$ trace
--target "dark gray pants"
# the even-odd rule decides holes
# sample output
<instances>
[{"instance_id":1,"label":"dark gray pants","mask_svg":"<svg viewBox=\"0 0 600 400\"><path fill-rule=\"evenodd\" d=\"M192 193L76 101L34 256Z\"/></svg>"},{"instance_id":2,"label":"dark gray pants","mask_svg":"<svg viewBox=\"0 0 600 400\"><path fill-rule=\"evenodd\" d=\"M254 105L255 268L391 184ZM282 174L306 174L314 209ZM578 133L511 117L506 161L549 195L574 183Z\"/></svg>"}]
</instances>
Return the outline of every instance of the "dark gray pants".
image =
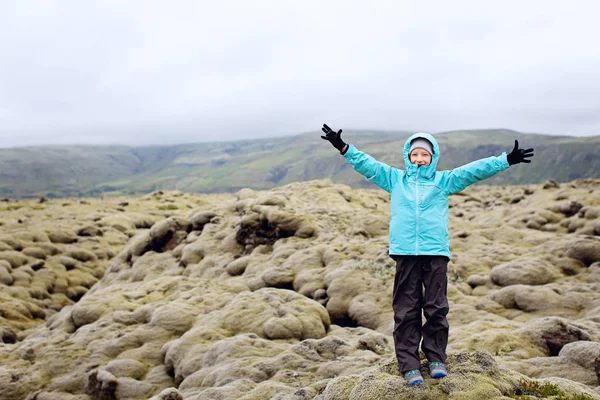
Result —
<instances>
[{"instance_id":1,"label":"dark gray pants","mask_svg":"<svg viewBox=\"0 0 600 400\"><path fill-rule=\"evenodd\" d=\"M405 372L412 369L420 369L419 345L422 339L421 349L429 361L445 362L449 328L446 316L449 310L449 306L447 298L447 266L449 259L444 256L412 256L390 255L396 262L396 271L393 290L394 330L393 334L396 354L401 372ZM426 323L422 326L422 311L425 315Z\"/></svg>"}]
</instances>

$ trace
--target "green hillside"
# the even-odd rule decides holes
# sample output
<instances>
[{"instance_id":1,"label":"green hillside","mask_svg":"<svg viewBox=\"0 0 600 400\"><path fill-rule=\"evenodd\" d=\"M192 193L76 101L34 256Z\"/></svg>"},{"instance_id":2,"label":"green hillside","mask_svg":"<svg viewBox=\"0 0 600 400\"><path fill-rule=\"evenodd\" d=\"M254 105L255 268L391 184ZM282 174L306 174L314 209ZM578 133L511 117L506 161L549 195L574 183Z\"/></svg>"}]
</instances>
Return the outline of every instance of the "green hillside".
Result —
<instances>
[{"instance_id":1,"label":"green hillside","mask_svg":"<svg viewBox=\"0 0 600 400\"><path fill-rule=\"evenodd\" d=\"M0 196L13 198L94 196L104 194L140 194L159 189L212 193L237 191L241 188L267 189L297 181L327 178L356 187L376 187L352 169L329 143L321 139L319 133L313 132L289 137L223 142L185 144L170 146L129 147L125 146L46 146L0 149ZM522 133L508 130L472 130L437 133L435 137L439 141L441 156L438 169L449 169L480 158L511 150L516 137L523 148L535 147L535 157L530 165L520 165L503 172L486 181L486 184L513 184L538 183L550 178L563 182L579 178L600 176L600 136L581 138ZM403 144L412 132L374 131L345 131L344 140L388 165L404 168L402 154Z\"/></svg>"}]
</instances>

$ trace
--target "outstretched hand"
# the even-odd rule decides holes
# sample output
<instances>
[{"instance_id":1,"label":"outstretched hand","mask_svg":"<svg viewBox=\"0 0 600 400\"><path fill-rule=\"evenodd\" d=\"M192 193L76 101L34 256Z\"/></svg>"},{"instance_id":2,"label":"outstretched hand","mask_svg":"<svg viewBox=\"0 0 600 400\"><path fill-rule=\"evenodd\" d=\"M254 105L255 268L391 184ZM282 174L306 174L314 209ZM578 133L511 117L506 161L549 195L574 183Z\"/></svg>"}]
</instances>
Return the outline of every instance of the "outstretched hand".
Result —
<instances>
[{"instance_id":1,"label":"outstretched hand","mask_svg":"<svg viewBox=\"0 0 600 400\"><path fill-rule=\"evenodd\" d=\"M511 165L523 162L524 163L530 163L529 157L533 157L533 153L534 149L533 148L525 149L518 149L518 140L515 140L515 144L513 149L507 156L507 160L510 166Z\"/></svg>"},{"instance_id":2,"label":"outstretched hand","mask_svg":"<svg viewBox=\"0 0 600 400\"><path fill-rule=\"evenodd\" d=\"M342 128L337 132L331 129L328 125L324 124L322 130L327 136L321 136L322 139L327 140L337 149L342 152L346 145L346 144L341 138Z\"/></svg>"}]
</instances>

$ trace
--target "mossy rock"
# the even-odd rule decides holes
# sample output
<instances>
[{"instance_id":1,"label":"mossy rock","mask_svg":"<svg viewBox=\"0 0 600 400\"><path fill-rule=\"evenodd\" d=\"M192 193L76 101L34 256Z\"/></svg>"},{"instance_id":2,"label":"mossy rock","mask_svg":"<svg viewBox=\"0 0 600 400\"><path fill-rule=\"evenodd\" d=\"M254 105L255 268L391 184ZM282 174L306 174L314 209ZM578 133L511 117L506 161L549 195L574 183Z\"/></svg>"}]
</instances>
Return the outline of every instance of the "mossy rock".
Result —
<instances>
[{"instance_id":1,"label":"mossy rock","mask_svg":"<svg viewBox=\"0 0 600 400\"><path fill-rule=\"evenodd\" d=\"M4 251L0 253L0 260L5 260L10 264L13 269L18 268L22 266L27 264L29 260L27 256L17 251Z\"/></svg>"},{"instance_id":2,"label":"mossy rock","mask_svg":"<svg viewBox=\"0 0 600 400\"><path fill-rule=\"evenodd\" d=\"M66 256L70 257L82 262L96 261L97 260L97 256L92 252L88 250L80 248L70 248L65 252Z\"/></svg>"},{"instance_id":3,"label":"mossy rock","mask_svg":"<svg viewBox=\"0 0 600 400\"><path fill-rule=\"evenodd\" d=\"M511 261L494 267L491 272L491 276L492 282L500 286L506 286L518 284L533 285L542 285L553 281L561 276L560 271L555 267L546 261L541 259L531 258L524 258Z\"/></svg>"},{"instance_id":4,"label":"mossy rock","mask_svg":"<svg viewBox=\"0 0 600 400\"><path fill-rule=\"evenodd\" d=\"M588 266L597 261L600 261L600 240L596 239L581 239L570 243L566 253L567 256L581 261Z\"/></svg>"},{"instance_id":5,"label":"mossy rock","mask_svg":"<svg viewBox=\"0 0 600 400\"><path fill-rule=\"evenodd\" d=\"M45 251L42 249L38 247L25 247L21 252L27 256L41 260L45 260L47 256Z\"/></svg>"},{"instance_id":6,"label":"mossy rock","mask_svg":"<svg viewBox=\"0 0 600 400\"><path fill-rule=\"evenodd\" d=\"M98 236L103 236L103 234L102 230L95 226L91 225L87 225L78 229L76 233L79 236L87 237Z\"/></svg>"},{"instance_id":7,"label":"mossy rock","mask_svg":"<svg viewBox=\"0 0 600 400\"><path fill-rule=\"evenodd\" d=\"M52 243L65 244L70 244L75 242L78 240L75 234L70 232L63 231L57 230L53 230L46 233Z\"/></svg>"},{"instance_id":8,"label":"mossy rock","mask_svg":"<svg viewBox=\"0 0 600 400\"><path fill-rule=\"evenodd\" d=\"M216 216L216 213L209 211L200 211L195 214L190 218L190 222L192 226L192 230L201 231L206 224L210 222L212 218Z\"/></svg>"},{"instance_id":9,"label":"mossy rock","mask_svg":"<svg viewBox=\"0 0 600 400\"><path fill-rule=\"evenodd\" d=\"M390 359L381 367L369 370L359 375L347 375L330 380L323 392L315 398L319 400L389 400L406 399L429 400L457 399L464 400L499 399L516 398L526 392L527 387L532 387L531 381L521 374L499 367L491 354L485 351L476 351L472 353L464 352L449 354L446 363L448 370L448 376L442 379L433 379L429 377L425 363L421 368L424 380L424 385L409 386L399 372L395 359ZM578 393L569 380L569 385L556 384L553 388L557 393L568 394ZM594 396L589 399L596 399L600 398L582 384L575 384L579 392ZM544 381L536 386L544 388Z\"/></svg>"}]
</instances>

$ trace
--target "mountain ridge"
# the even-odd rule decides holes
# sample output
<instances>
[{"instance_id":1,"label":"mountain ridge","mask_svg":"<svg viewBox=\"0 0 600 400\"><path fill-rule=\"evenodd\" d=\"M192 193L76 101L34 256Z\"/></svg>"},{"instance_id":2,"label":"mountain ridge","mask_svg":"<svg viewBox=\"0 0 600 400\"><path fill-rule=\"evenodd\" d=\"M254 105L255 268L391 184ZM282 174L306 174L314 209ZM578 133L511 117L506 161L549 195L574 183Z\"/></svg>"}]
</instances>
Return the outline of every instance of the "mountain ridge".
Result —
<instances>
[{"instance_id":1,"label":"mountain ridge","mask_svg":"<svg viewBox=\"0 0 600 400\"><path fill-rule=\"evenodd\" d=\"M251 139L223 142L205 142L169 145L128 146L120 145L93 146L81 145L49 146L30 146L0 150L0 196L15 198L52 197L72 197L110 195L135 195L161 189L208 193L233 192L244 187L263 190L297 181L327 178L356 187L371 188L376 187L354 171L317 132L306 132L297 135L274 138ZM510 151L516 138L523 148L534 147L536 155L530 165L537 168L519 166L487 180L488 185L539 183L550 178L563 182L576 179L600 176L600 135L582 138L519 132L507 129L445 131L434 134L440 145L442 155L438 166L440 170L453 168L477 159ZM386 164L399 168L404 168L401 152L404 142L413 132L370 130L344 130L344 140Z\"/></svg>"}]
</instances>

